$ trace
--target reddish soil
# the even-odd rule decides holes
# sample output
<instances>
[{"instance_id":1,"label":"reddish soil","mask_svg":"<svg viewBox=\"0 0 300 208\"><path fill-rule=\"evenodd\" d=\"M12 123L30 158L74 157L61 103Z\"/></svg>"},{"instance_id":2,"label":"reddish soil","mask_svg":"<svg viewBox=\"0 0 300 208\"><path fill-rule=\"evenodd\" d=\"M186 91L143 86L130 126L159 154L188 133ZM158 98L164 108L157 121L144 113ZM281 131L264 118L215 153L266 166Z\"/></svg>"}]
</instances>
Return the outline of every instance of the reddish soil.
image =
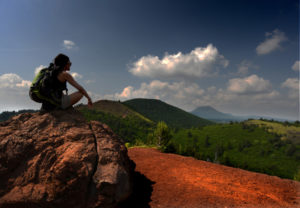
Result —
<instances>
[{"instance_id":1,"label":"reddish soil","mask_svg":"<svg viewBox=\"0 0 300 208\"><path fill-rule=\"evenodd\" d=\"M127 202L127 206L136 207L173 208L186 208L203 207L207 208L214 207L253 207L257 208L262 207L266 208L287 207L300 207L300 183L295 181L283 179L276 177L229 167L178 155L162 153L157 150L149 148L132 148L128 150L129 156L136 164L134 193L131 199Z\"/></svg>"}]
</instances>

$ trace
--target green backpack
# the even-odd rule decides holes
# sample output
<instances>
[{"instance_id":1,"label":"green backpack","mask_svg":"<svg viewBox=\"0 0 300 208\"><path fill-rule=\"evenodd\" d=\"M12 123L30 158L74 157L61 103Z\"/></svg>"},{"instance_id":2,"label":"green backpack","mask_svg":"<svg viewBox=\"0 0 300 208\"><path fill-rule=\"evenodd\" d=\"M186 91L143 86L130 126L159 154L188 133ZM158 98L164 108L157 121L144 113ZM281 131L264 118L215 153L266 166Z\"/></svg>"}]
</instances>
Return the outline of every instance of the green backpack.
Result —
<instances>
[{"instance_id":1,"label":"green backpack","mask_svg":"<svg viewBox=\"0 0 300 208\"><path fill-rule=\"evenodd\" d=\"M35 77L32 82L29 92L29 95L32 100L39 103L43 103L46 102L51 104L57 107L61 107L61 96L59 95L63 90L67 91L66 84L63 89L57 89L56 85L55 84L55 80L58 73L61 69L57 67L54 66L54 64L50 64L50 66L41 70L40 71Z\"/></svg>"}]
</instances>

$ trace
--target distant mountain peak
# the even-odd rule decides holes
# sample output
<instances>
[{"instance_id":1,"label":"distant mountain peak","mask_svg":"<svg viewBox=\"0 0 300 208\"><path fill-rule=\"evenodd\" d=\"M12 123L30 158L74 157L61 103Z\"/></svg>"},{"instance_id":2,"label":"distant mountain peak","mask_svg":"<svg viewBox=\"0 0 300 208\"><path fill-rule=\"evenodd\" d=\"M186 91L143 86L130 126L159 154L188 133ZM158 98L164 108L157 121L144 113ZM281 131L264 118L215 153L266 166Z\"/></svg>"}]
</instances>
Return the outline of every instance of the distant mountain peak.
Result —
<instances>
[{"instance_id":1,"label":"distant mountain peak","mask_svg":"<svg viewBox=\"0 0 300 208\"><path fill-rule=\"evenodd\" d=\"M207 119L215 121L225 121L240 120L240 118L233 116L233 115L221 112L210 106L200 106L191 112L191 113L197 116Z\"/></svg>"},{"instance_id":2,"label":"distant mountain peak","mask_svg":"<svg viewBox=\"0 0 300 208\"><path fill-rule=\"evenodd\" d=\"M211 106L205 105L207 106L201 106L197 107L194 111L198 110L196 109L210 110L218 112L220 112Z\"/></svg>"}]
</instances>

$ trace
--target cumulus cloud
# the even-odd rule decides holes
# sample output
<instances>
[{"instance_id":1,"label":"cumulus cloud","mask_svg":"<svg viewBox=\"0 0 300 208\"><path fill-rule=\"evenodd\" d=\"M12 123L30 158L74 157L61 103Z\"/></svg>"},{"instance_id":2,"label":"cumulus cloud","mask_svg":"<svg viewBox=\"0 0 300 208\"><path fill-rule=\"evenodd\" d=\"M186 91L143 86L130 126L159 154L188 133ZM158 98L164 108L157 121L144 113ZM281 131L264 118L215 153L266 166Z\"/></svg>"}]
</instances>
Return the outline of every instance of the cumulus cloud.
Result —
<instances>
[{"instance_id":1,"label":"cumulus cloud","mask_svg":"<svg viewBox=\"0 0 300 208\"><path fill-rule=\"evenodd\" d=\"M257 54L260 55L264 55L276 50L280 48L280 44L288 39L287 38L285 35L285 33L277 29L274 30L274 31L270 33L268 32L265 34L266 38L266 40L258 45L256 49Z\"/></svg>"},{"instance_id":2,"label":"cumulus cloud","mask_svg":"<svg viewBox=\"0 0 300 208\"><path fill-rule=\"evenodd\" d=\"M17 83L16 86L19 87L29 88L31 85L31 81L23 80L22 79L21 83Z\"/></svg>"},{"instance_id":3,"label":"cumulus cloud","mask_svg":"<svg viewBox=\"0 0 300 208\"><path fill-rule=\"evenodd\" d=\"M74 79L82 79L80 78L84 77L76 72L72 72L71 74Z\"/></svg>"},{"instance_id":4,"label":"cumulus cloud","mask_svg":"<svg viewBox=\"0 0 300 208\"><path fill-rule=\"evenodd\" d=\"M190 109L195 106L194 102L196 98L201 96L206 91L202 89L195 83L177 82L170 83L168 82L163 82L158 80L154 80L149 83L142 83L138 89L136 89L132 86L128 86L123 89L121 93L117 93L114 95L114 99L126 100L134 98L150 98L159 99L169 103L177 103L177 106L183 107L185 109Z\"/></svg>"},{"instance_id":5,"label":"cumulus cloud","mask_svg":"<svg viewBox=\"0 0 300 208\"><path fill-rule=\"evenodd\" d=\"M47 67L48 66L41 65L35 68L35 75L37 75L40 71L41 70Z\"/></svg>"},{"instance_id":6,"label":"cumulus cloud","mask_svg":"<svg viewBox=\"0 0 300 208\"><path fill-rule=\"evenodd\" d=\"M210 44L204 48L198 47L191 51L190 53L186 54L179 52L176 54L166 54L161 60L159 57L155 56L148 55L141 58L137 61L133 63L132 68L129 70L133 75L141 77L149 77L153 78L172 77L172 78L185 77L200 78L209 76L216 72L216 69L221 66L222 67L228 67L229 61L225 59L212 44Z\"/></svg>"},{"instance_id":7,"label":"cumulus cloud","mask_svg":"<svg viewBox=\"0 0 300 208\"><path fill-rule=\"evenodd\" d=\"M23 80L19 75L11 73L7 73L9 74L4 74L0 76L0 88L29 88L31 84L31 82L26 80Z\"/></svg>"},{"instance_id":8,"label":"cumulus cloud","mask_svg":"<svg viewBox=\"0 0 300 208\"><path fill-rule=\"evenodd\" d=\"M261 78L254 74L248 77L244 78L238 78L230 79L229 82L228 87L228 91L240 94L244 94L263 93L269 91L270 91L271 87L272 87L270 82Z\"/></svg>"},{"instance_id":9,"label":"cumulus cloud","mask_svg":"<svg viewBox=\"0 0 300 208\"><path fill-rule=\"evenodd\" d=\"M163 99L168 98L171 96L179 99L183 99L190 95L194 95L195 96L203 94L204 91L196 84L188 84L184 82L176 82L172 83L164 82L158 80L154 80L148 84L146 83L142 83L140 89L135 90L132 86L129 86L123 89L123 90L120 94L116 93L116 97L123 99L128 99L136 97L148 98L152 98L154 97L158 99L162 98Z\"/></svg>"},{"instance_id":10,"label":"cumulus cloud","mask_svg":"<svg viewBox=\"0 0 300 208\"><path fill-rule=\"evenodd\" d=\"M233 79L228 81L228 88L220 88L213 86L203 88L198 84L187 80L178 82L174 82L154 80L146 83L146 81L137 87L131 86L127 86L118 93L103 96L102 99L125 100L136 98L145 98L158 99L188 111L193 111L196 107L208 105L214 107L219 110L228 113L250 115L281 116L296 119L298 108L298 100L294 92L294 97L285 93L281 93L273 89L269 81L259 77L256 75L252 75L243 79ZM295 89L295 85L288 84ZM235 86L241 86L236 90Z\"/></svg>"},{"instance_id":11,"label":"cumulus cloud","mask_svg":"<svg viewBox=\"0 0 300 208\"><path fill-rule=\"evenodd\" d=\"M292 67L293 70L295 71L299 71L300 69L300 61L298 60L297 62L296 60Z\"/></svg>"},{"instance_id":12,"label":"cumulus cloud","mask_svg":"<svg viewBox=\"0 0 300 208\"><path fill-rule=\"evenodd\" d=\"M236 72L240 75L245 75L249 73L249 69L258 69L259 67L255 65L251 62L247 60L243 60L238 66L238 72Z\"/></svg>"},{"instance_id":13,"label":"cumulus cloud","mask_svg":"<svg viewBox=\"0 0 300 208\"><path fill-rule=\"evenodd\" d=\"M64 48L68 50L74 49L76 45L73 41L69 40L64 40L63 43Z\"/></svg>"},{"instance_id":14,"label":"cumulus cloud","mask_svg":"<svg viewBox=\"0 0 300 208\"><path fill-rule=\"evenodd\" d=\"M28 108L29 109L35 109L39 106L37 104L30 100L28 93L31 82L27 80L22 79L19 75L12 73L8 73L6 74L2 74L0 77L0 95L2 101L4 101L0 103L0 110L12 110Z\"/></svg>"},{"instance_id":15,"label":"cumulus cloud","mask_svg":"<svg viewBox=\"0 0 300 208\"><path fill-rule=\"evenodd\" d=\"M135 89L131 86L127 86L127 88L126 86L120 94L116 94L116 97L120 98L124 98L126 99L131 98L133 93L132 93L134 90Z\"/></svg>"},{"instance_id":16,"label":"cumulus cloud","mask_svg":"<svg viewBox=\"0 0 300 208\"><path fill-rule=\"evenodd\" d=\"M268 91L249 94L242 94L238 92L234 92L227 89L218 88L215 86L211 86L207 88L201 88L198 84L184 81L178 82L163 82L158 80L154 80L149 83L143 83L137 88L130 86L125 87L121 92L113 95L103 96L110 99L125 100L136 98L150 98L158 99L188 111L194 110L196 107L209 105L220 110L224 109L224 112L250 112L251 110L255 113L266 112L269 107L277 104L277 100L281 100L279 92L271 89ZM289 106L289 104L284 103L284 105Z\"/></svg>"},{"instance_id":17,"label":"cumulus cloud","mask_svg":"<svg viewBox=\"0 0 300 208\"><path fill-rule=\"evenodd\" d=\"M289 98L296 99L300 98L299 97L299 79L297 78L289 78L284 82L283 82L281 86L288 89L288 94Z\"/></svg>"},{"instance_id":18,"label":"cumulus cloud","mask_svg":"<svg viewBox=\"0 0 300 208\"><path fill-rule=\"evenodd\" d=\"M282 87L283 87L295 90L299 90L299 79L295 78L288 78L283 84L282 82Z\"/></svg>"}]
</instances>

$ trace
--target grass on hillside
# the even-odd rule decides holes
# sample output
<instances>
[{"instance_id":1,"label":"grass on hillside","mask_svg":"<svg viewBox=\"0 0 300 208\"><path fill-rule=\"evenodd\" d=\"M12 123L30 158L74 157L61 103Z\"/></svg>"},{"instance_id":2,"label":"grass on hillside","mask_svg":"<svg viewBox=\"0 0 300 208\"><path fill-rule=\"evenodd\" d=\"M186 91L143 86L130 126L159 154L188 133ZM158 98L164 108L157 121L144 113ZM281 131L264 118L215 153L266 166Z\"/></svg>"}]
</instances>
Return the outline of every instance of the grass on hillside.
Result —
<instances>
[{"instance_id":1,"label":"grass on hillside","mask_svg":"<svg viewBox=\"0 0 300 208\"><path fill-rule=\"evenodd\" d=\"M293 125L289 123L285 123L273 121L257 120L249 120L245 122L245 123L249 125L256 125L262 128L265 128L267 132L278 134L276 135L280 135L282 140L286 140L287 139L291 141L296 144L300 144L300 125Z\"/></svg>"},{"instance_id":2,"label":"grass on hillside","mask_svg":"<svg viewBox=\"0 0 300 208\"><path fill-rule=\"evenodd\" d=\"M118 101L105 100L101 100L94 103L93 102L93 106L91 109L99 111L105 113L115 115L113 116L124 118L128 116L135 116L140 118L141 119L146 121L147 122L152 123L154 122L150 120L144 116L132 110L120 102ZM85 105L80 105L76 107L79 111L80 110L88 107Z\"/></svg>"},{"instance_id":3,"label":"grass on hillside","mask_svg":"<svg viewBox=\"0 0 300 208\"><path fill-rule=\"evenodd\" d=\"M98 110L85 108L80 108L80 112L83 113L83 114L88 121L93 120L99 121L106 124L117 134L125 141L123 142L130 142L131 144L140 143L146 143L145 139L146 139L148 134L153 131L154 127L155 124L152 122L148 122L145 120L133 115L129 115L125 117L122 117L116 116L110 113L106 113Z\"/></svg>"},{"instance_id":4,"label":"grass on hillside","mask_svg":"<svg viewBox=\"0 0 300 208\"><path fill-rule=\"evenodd\" d=\"M155 122L163 121L169 125L170 127L185 128L197 127L202 126L214 124L214 122L198 117L194 115L176 107L155 99L131 99L122 103L135 111L145 116Z\"/></svg>"}]
</instances>

